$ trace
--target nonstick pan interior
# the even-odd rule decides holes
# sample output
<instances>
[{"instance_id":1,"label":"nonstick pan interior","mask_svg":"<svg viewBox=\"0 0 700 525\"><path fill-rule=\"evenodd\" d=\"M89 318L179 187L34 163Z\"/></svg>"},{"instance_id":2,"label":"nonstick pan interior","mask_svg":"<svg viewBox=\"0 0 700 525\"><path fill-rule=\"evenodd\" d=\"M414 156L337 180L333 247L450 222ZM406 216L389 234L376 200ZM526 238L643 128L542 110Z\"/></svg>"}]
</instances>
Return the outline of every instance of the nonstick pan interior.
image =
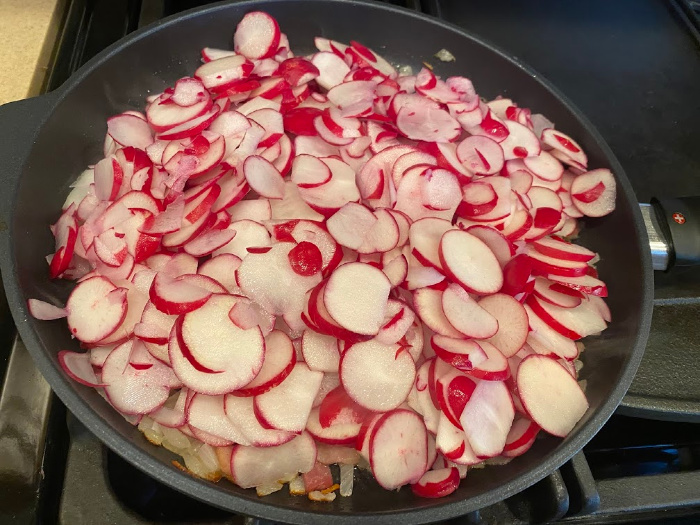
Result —
<instances>
[{"instance_id":1,"label":"nonstick pan interior","mask_svg":"<svg viewBox=\"0 0 700 525\"><path fill-rule=\"evenodd\" d=\"M280 0L216 5L167 19L132 35L94 58L53 95L48 115L21 167L20 181L7 220L10 229L2 234L3 279L19 330L40 369L69 409L110 448L163 482L214 505L241 513L292 523L326 523L330 520L345 522L400 523L433 521L460 515L498 501L538 481L578 451L602 425L620 401L636 370L648 331L652 293L650 263L636 201L621 167L595 130L538 75L487 45L446 24L382 4L336 1ZM553 120L559 128L576 138L588 153L590 167L609 167L617 174L619 186L616 212L606 218L588 221L582 236L584 244L601 253L600 275L609 285L613 322L602 336L587 340L581 376L586 382L591 409L567 439L540 438L528 453L503 466L472 470L455 494L440 500L417 499L406 489L392 493L379 488L369 477L359 477L352 498L338 498L331 504L312 503L305 498L287 496L286 489L263 499L223 481L216 485L190 477L172 466L173 454L149 444L136 429L127 423L93 390L70 381L60 369L55 355L61 349L78 349L62 322L36 322L26 312L27 297L64 302L71 288L70 283L49 281L44 256L52 251L53 240L47 226L56 220L70 183L82 169L100 158L108 116L129 109L143 109L145 96L159 92L182 76L190 75L200 62L199 50L205 46L229 48L236 24L246 11L265 10L277 18L297 54L312 52L313 36L320 35L342 41L357 40L381 53L394 64L411 65L416 72L424 61L430 62L439 76L461 75L470 76L482 97L507 96ZM455 55L456 62L441 63L432 55L444 47Z\"/></svg>"}]
</instances>

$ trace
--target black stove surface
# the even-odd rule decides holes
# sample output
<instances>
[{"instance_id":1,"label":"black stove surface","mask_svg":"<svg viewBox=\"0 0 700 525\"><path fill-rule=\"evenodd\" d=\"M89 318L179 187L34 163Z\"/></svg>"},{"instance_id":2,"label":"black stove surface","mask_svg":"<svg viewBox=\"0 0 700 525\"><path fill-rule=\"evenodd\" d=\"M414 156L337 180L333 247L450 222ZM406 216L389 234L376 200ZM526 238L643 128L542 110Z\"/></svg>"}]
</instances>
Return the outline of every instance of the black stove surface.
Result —
<instances>
[{"instance_id":1,"label":"black stove surface","mask_svg":"<svg viewBox=\"0 0 700 525\"><path fill-rule=\"evenodd\" d=\"M654 197L700 194L700 154L696 121L700 113L696 99L700 80L700 39L697 22L687 3L661 0L590 0L583 2L508 0L393 0L395 4L443 18L489 40L529 64L555 84L593 121L620 159L641 201ZM6 308L0 302L0 377L7 376L0 386L0 523L61 523L67 525L110 523L117 525L164 523L252 524L258 520L232 515L187 497L159 483L106 449L52 397L19 341L12 342L13 332ZM582 452L546 479L508 500L450 522L451 524L488 523L508 525L536 523L644 523L683 524L700 523L700 426L696 423L659 422L616 414ZM679 399L684 395L692 406L700 397L700 351L700 328L696 328L700 290L698 269L656 278L657 307L647 356L626 405L659 417L676 418ZM84 62L132 30L171 14L210 2L198 0L70 0L64 27L45 89L54 89ZM685 358L679 372L664 368L668 348L681 349ZM12 377L29 377L29 398L19 405L11 394L22 387ZM14 465L12 453L22 460ZM15 419L7 416L8 405Z\"/></svg>"}]
</instances>

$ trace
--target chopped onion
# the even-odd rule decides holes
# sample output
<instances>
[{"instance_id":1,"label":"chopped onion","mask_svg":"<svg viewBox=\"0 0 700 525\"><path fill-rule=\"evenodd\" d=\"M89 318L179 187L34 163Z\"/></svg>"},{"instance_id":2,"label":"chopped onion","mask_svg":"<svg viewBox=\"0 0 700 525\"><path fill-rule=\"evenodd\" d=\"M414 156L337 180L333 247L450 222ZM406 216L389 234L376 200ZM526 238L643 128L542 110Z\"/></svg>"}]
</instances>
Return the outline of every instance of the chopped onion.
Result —
<instances>
[{"instance_id":1,"label":"chopped onion","mask_svg":"<svg viewBox=\"0 0 700 525\"><path fill-rule=\"evenodd\" d=\"M306 494L305 486L303 477L301 475L297 475L296 477L289 482L289 493L292 495L302 495Z\"/></svg>"},{"instance_id":2,"label":"chopped onion","mask_svg":"<svg viewBox=\"0 0 700 525\"><path fill-rule=\"evenodd\" d=\"M309 499L313 501L322 502L330 502L334 501L336 497L336 493L332 492L325 494L320 491L313 491L308 494Z\"/></svg>"},{"instance_id":3,"label":"chopped onion","mask_svg":"<svg viewBox=\"0 0 700 525\"><path fill-rule=\"evenodd\" d=\"M256 487L256 492L259 497L262 497L271 494L280 490L283 488L283 484L278 482L274 481Z\"/></svg>"},{"instance_id":4,"label":"chopped onion","mask_svg":"<svg viewBox=\"0 0 700 525\"><path fill-rule=\"evenodd\" d=\"M456 59L452 53L446 49L442 48L444 49L439 50L434 56L440 60L444 62L446 62L455 61Z\"/></svg>"},{"instance_id":5,"label":"chopped onion","mask_svg":"<svg viewBox=\"0 0 700 525\"><path fill-rule=\"evenodd\" d=\"M339 467L340 471L340 496L347 497L352 495L354 480L354 466L341 464Z\"/></svg>"}]
</instances>

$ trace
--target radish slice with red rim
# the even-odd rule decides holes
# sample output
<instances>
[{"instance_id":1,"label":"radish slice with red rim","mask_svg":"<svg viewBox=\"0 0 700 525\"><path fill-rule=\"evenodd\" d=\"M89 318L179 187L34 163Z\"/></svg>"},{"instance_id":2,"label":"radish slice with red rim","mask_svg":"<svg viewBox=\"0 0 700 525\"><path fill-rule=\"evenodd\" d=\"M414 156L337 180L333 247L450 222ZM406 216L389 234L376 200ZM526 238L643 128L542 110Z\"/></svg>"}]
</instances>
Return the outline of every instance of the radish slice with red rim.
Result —
<instances>
[{"instance_id":1,"label":"radish slice with red rim","mask_svg":"<svg viewBox=\"0 0 700 525\"><path fill-rule=\"evenodd\" d=\"M65 372L74 380L84 385L91 387L102 387L104 385L98 378L93 369L89 353L78 353L64 350L58 353L58 360Z\"/></svg>"},{"instance_id":2,"label":"radish slice with red rim","mask_svg":"<svg viewBox=\"0 0 700 525\"><path fill-rule=\"evenodd\" d=\"M239 53L250 59L261 59L273 56L276 53L279 46L281 33L278 25L275 19L266 13L258 11L247 13L239 23L234 34L234 50Z\"/></svg>"},{"instance_id":3,"label":"radish slice with red rim","mask_svg":"<svg viewBox=\"0 0 700 525\"><path fill-rule=\"evenodd\" d=\"M415 376L415 365L412 358L408 352L402 351L400 345L385 345L376 341L372 340L354 344L343 353L340 364L340 376L342 385L353 400L361 406L371 411L387 411L398 407L405 401L412 386Z\"/></svg>"},{"instance_id":4,"label":"radish slice with red rim","mask_svg":"<svg viewBox=\"0 0 700 525\"><path fill-rule=\"evenodd\" d=\"M40 300L34 299L28 299L27 303L29 312L35 319L44 320L54 320L67 317L68 313L67 308L61 308Z\"/></svg>"}]
</instances>

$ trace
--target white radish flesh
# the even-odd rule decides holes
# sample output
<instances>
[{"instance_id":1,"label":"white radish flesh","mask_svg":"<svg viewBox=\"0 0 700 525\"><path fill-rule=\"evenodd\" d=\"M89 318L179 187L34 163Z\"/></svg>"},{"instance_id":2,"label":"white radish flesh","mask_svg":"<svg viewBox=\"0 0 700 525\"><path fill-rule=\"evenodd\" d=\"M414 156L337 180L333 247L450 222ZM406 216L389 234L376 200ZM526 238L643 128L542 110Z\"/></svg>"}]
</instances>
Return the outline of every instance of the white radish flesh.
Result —
<instances>
[{"instance_id":1,"label":"white radish flesh","mask_svg":"<svg viewBox=\"0 0 700 525\"><path fill-rule=\"evenodd\" d=\"M345 389L352 399L360 405L370 410L377 411L387 411L398 407L405 401L412 386L415 376L415 365L410 353L402 351L398 345L385 345L374 340L356 343L343 353L340 364L340 379Z\"/></svg>"},{"instance_id":2,"label":"white radish flesh","mask_svg":"<svg viewBox=\"0 0 700 525\"><path fill-rule=\"evenodd\" d=\"M458 230L452 230L445 233L440 240L439 253L442 266L451 277L468 291L482 294L493 293L499 290L503 283L503 274L497 259L488 246L478 238L466 232Z\"/></svg>"},{"instance_id":3,"label":"white radish flesh","mask_svg":"<svg viewBox=\"0 0 700 525\"><path fill-rule=\"evenodd\" d=\"M408 410L395 410L384 415L375 425L371 433L369 448L370 463L376 480L383 487L390 490L400 487L408 483L415 483L420 479L428 468L427 461L427 433L424 423L418 415Z\"/></svg>"},{"instance_id":4,"label":"white radish flesh","mask_svg":"<svg viewBox=\"0 0 700 525\"><path fill-rule=\"evenodd\" d=\"M344 328L358 334L372 335L378 333L384 317L387 299L392 285L382 271L370 265L361 263L350 263L339 267L331 276L327 284L324 295L324 301L329 313L338 324Z\"/></svg>"},{"instance_id":5,"label":"white radish flesh","mask_svg":"<svg viewBox=\"0 0 700 525\"><path fill-rule=\"evenodd\" d=\"M557 362L550 358L543 356L532 355L523 360L518 369L517 378L518 391L523 404L533 420L544 430L557 436L564 436L568 434L588 409L588 403L585 396L575 378Z\"/></svg>"}]
</instances>

